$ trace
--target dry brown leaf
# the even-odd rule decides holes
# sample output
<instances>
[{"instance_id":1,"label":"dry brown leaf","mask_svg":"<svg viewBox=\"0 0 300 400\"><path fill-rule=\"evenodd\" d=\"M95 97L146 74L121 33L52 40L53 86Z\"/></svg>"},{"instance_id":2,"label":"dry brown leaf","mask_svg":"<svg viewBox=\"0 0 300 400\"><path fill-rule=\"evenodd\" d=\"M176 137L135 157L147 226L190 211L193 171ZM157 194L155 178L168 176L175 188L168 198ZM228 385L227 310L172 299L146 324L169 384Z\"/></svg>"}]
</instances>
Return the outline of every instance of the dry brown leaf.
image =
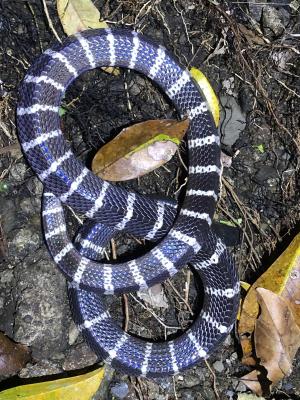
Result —
<instances>
[{"instance_id":1,"label":"dry brown leaf","mask_svg":"<svg viewBox=\"0 0 300 400\"><path fill-rule=\"evenodd\" d=\"M240 380L254 393L259 396L261 396L263 393L261 385L259 381L261 373L257 370L254 370L249 373L243 376Z\"/></svg>"},{"instance_id":2,"label":"dry brown leaf","mask_svg":"<svg viewBox=\"0 0 300 400\"><path fill-rule=\"evenodd\" d=\"M292 363L297 351L300 346L300 329L296 323L295 318L290 308L289 303L285 299L269 290L262 288L257 288L256 291L259 304L262 312L256 322L254 337L256 353L261 365L267 370L267 379L271 382L269 390L275 384L292 372ZM255 394L262 395L262 388L260 384L260 371L254 370L241 379Z\"/></svg>"},{"instance_id":3,"label":"dry brown leaf","mask_svg":"<svg viewBox=\"0 0 300 400\"><path fill-rule=\"evenodd\" d=\"M257 356L260 360L260 364L265 367L268 372L267 378L274 384L292 372L292 363L295 355L300 345L300 329L295 322L295 319L287 301L283 298L264 288L257 288L257 295L261 309L261 313L256 323L255 332L255 347Z\"/></svg>"},{"instance_id":4,"label":"dry brown leaf","mask_svg":"<svg viewBox=\"0 0 300 400\"><path fill-rule=\"evenodd\" d=\"M7 337L7 336L0 332L0 375L4 376L8 376L13 375L23 368L30 359L30 353L28 347L22 344L15 343Z\"/></svg>"},{"instance_id":5,"label":"dry brown leaf","mask_svg":"<svg viewBox=\"0 0 300 400\"><path fill-rule=\"evenodd\" d=\"M261 45L265 45L266 43L266 39L265 41L262 35L260 35L260 36L244 26L243 24L238 24L240 30L243 34L246 39L250 45L254 43L255 44Z\"/></svg>"},{"instance_id":6,"label":"dry brown leaf","mask_svg":"<svg viewBox=\"0 0 300 400\"><path fill-rule=\"evenodd\" d=\"M157 168L167 162L174 154L178 147L180 141L188 129L190 120L186 119L182 121L170 120L151 120L133 125L122 130L122 132L111 141L102 147L96 154L92 163L92 168L93 172L105 180L120 181L131 179L141 176Z\"/></svg>"},{"instance_id":7,"label":"dry brown leaf","mask_svg":"<svg viewBox=\"0 0 300 400\"><path fill-rule=\"evenodd\" d=\"M259 310L256 294L256 288L261 287L268 289L284 298L289 304L290 308L294 314L296 323L300 326L300 234L298 234L284 252L277 259L265 273L259 277L257 281L251 286L243 302L241 314L238 329L241 344L243 352L243 358L242 362L247 365L255 365L255 360L253 357L252 336Z\"/></svg>"}]
</instances>

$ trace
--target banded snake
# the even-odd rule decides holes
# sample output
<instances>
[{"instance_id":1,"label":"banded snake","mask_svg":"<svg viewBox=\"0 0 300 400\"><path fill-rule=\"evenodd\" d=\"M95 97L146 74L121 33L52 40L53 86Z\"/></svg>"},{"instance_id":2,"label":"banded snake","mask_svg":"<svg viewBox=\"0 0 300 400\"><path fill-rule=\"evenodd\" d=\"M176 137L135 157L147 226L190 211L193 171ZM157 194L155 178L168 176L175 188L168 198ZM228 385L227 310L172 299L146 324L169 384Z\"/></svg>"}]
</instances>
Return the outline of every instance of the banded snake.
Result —
<instances>
[{"instance_id":1,"label":"banded snake","mask_svg":"<svg viewBox=\"0 0 300 400\"><path fill-rule=\"evenodd\" d=\"M132 375L142 375L150 377L171 375L190 367L208 356L225 338L235 322L239 301L239 282L235 267L225 245L210 229L218 193L221 170L219 137L204 100L188 72L177 63L165 48L138 33L122 29L101 29L82 32L68 38L63 45L58 45L44 52L32 65L21 85L17 114L18 131L23 150L31 166L45 186L43 201L43 221L46 241L55 262L68 279L71 304L74 318L85 338L98 355L117 369ZM183 203L179 210L173 200L155 200L103 181L86 168L75 156L65 140L60 127L59 107L67 87L83 72L100 66L115 66L133 69L145 75L156 83L175 105L180 117L188 116L190 120L187 142L189 155L188 183ZM102 295L122 293L147 288L172 276L190 262L202 279L205 293L203 308L194 323L180 337L161 343L153 343L131 336L118 327L105 308ZM151 250L137 259L114 265L97 261L105 242L117 231L124 230L144 239L160 242ZM87 218L88 233L80 239L80 245L72 243L67 231L62 204L66 204Z\"/></svg>"}]
</instances>

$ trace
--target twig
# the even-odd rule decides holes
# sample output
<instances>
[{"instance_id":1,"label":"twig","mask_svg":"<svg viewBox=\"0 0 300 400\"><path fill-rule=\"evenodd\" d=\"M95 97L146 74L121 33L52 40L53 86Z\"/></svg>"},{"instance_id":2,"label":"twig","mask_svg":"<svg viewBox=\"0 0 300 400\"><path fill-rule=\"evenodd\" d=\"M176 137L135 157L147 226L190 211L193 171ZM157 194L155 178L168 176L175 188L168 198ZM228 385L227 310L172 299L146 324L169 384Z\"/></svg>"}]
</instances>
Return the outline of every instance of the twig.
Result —
<instances>
[{"instance_id":1,"label":"twig","mask_svg":"<svg viewBox=\"0 0 300 400\"><path fill-rule=\"evenodd\" d=\"M138 383L140 387L141 385L139 378L129 377L129 379L136 393L139 400L143 400L144 398L143 394L142 394L141 390L136 383ZM134 379L136 382L135 384L133 381Z\"/></svg>"},{"instance_id":2,"label":"twig","mask_svg":"<svg viewBox=\"0 0 300 400\"><path fill-rule=\"evenodd\" d=\"M57 40L61 43L62 43L62 41L56 31L52 23L52 21L49 14L46 2L46 0L42 0L43 5L45 14L46 15L49 26L49 27L52 31Z\"/></svg>"},{"instance_id":3,"label":"twig","mask_svg":"<svg viewBox=\"0 0 300 400\"><path fill-rule=\"evenodd\" d=\"M185 304L188 304L189 291L191 279L191 272L188 268L187 272L185 286L184 293L185 291Z\"/></svg>"},{"instance_id":4,"label":"twig","mask_svg":"<svg viewBox=\"0 0 300 400\"><path fill-rule=\"evenodd\" d=\"M165 329L171 329L180 330L181 328L182 327L178 327L170 326L166 325L153 311L146 306L140 301L131 293L130 294L130 295L139 305L150 313Z\"/></svg>"},{"instance_id":5,"label":"twig","mask_svg":"<svg viewBox=\"0 0 300 400\"><path fill-rule=\"evenodd\" d=\"M172 280L167 280L167 282L171 287L172 289L176 294L184 303L188 309L191 315L193 316L194 314L187 300L181 296L181 295L174 286L171 281Z\"/></svg>"},{"instance_id":6,"label":"twig","mask_svg":"<svg viewBox=\"0 0 300 400\"><path fill-rule=\"evenodd\" d=\"M205 362L205 363L207 367L211 373L213 378L213 388L216 398L218 399L220 398L218 390L216 384L216 376L210 365L207 361L206 359Z\"/></svg>"},{"instance_id":7,"label":"twig","mask_svg":"<svg viewBox=\"0 0 300 400\"><path fill-rule=\"evenodd\" d=\"M34 12L34 10L31 5L29 0L28 2L27 0L27 5L29 8L31 13L32 13L34 20L34 22L36 29L38 33L39 42L40 50L43 51L43 47L40 37L39 27L37 21L36 16Z\"/></svg>"},{"instance_id":8,"label":"twig","mask_svg":"<svg viewBox=\"0 0 300 400\"><path fill-rule=\"evenodd\" d=\"M181 155L179 150L177 148L177 153L180 161L186 171L188 171L188 167L187 166L184 162Z\"/></svg>"},{"instance_id":9,"label":"twig","mask_svg":"<svg viewBox=\"0 0 300 400\"><path fill-rule=\"evenodd\" d=\"M126 332L128 331L129 317L129 316L128 299L127 294L123 294L124 310L125 317L124 326L124 331Z\"/></svg>"},{"instance_id":10,"label":"twig","mask_svg":"<svg viewBox=\"0 0 300 400\"><path fill-rule=\"evenodd\" d=\"M75 212L70 206L67 206L67 207L75 218L79 223L81 225L83 225L83 221Z\"/></svg>"},{"instance_id":11,"label":"twig","mask_svg":"<svg viewBox=\"0 0 300 400\"><path fill-rule=\"evenodd\" d=\"M173 375L172 379L173 383L174 396L176 400L178 400L178 398L176 390L176 385L175 378Z\"/></svg>"},{"instance_id":12,"label":"twig","mask_svg":"<svg viewBox=\"0 0 300 400\"><path fill-rule=\"evenodd\" d=\"M112 257L114 261L115 260L117 259L117 255L116 250L115 240L112 238L110 242L111 242Z\"/></svg>"}]
</instances>

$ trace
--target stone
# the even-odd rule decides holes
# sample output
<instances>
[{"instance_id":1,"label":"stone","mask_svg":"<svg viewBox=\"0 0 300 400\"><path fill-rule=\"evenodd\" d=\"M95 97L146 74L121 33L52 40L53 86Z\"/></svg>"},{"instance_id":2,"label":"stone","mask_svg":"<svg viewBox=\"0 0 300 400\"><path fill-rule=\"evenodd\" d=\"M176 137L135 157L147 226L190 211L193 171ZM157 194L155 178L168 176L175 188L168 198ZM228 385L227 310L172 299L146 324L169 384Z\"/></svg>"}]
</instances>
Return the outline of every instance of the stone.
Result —
<instances>
[{"instance_id":1,"label":"stone","mask_svg":"<svg viewBox=\"0 0 300 400\"><path fill-rule=\"evenodd\" d=\"M245 384L241 381L240 380L236 388L234 389L238 392L246 392L247 390L247 388Z\"/></svg>"},{"instance_id":2,"label":"stone","mask_svg":"<svg viewBox=\"0 0 300 400\"><path fill-rule=\"evenodd\" d=\"M222 361L218 360L213 363L213 367L216 371L220 373L224 371L225 367L224 369L224 365Z\"/></svg>"},{"instance_id":3,"label":"stone","mask_svg":"<svg viewBox=\"0 0 300 400\"><path fill-rule=\"evenodd\" d=\"M18 231L14 237L9 247L9 250L13 255L15 259L23 260L27 255L35 253L41 245L41 238L40 234L36 233L29 227L27 228L23 228Z\"/></svg>"},{"instance_id":4,"label":"stone","mask_svg":"<svg viewBox=\"0 0 300 400\"><path fill-rule=\"evenodd\" d=\"M43 191L43 185L41 181L35 176L30 177L26 183L26 186L30 193L34 195L39 197L42 195Z\"/></svg>"},{"instance_id":5,"label":"stone","mask_svg":"<svg viewBox=\"0 0 300 400\"><path fill-rule=\"evenodd\" d=\"M138 84L134 82L134 84L133 82L129 89L130 93L132 96L136 96L140 94L141 90L141 89Z\"/></svg>"},{"instance_id":6,"label":"stone","mask_svg":"<svg viewBox=\"0 0 300 400\"><path fill-rule=\"evenodd\" d=\"M2 271L0 278L0 282L3 283L10 283L12 281L13 277L13 272L11 270L7 270L3 272Z\"/></svg>"},{"instance_id":7,"label":"stone","mask_svg":"<svg viewBox=\"0 0 300 400\"><path fill-rule=\"evenodd\" d=\"M220 101L222 105L220 116L221 116L220 125L219 124L222 139L221 140L224 145L231 147L238 139L241 133L245 128L246 124L246 120L245 116L235 98L231 96L221 96Z\"/></svg>"},{"instance_id":8,"label":"stone","mask_svg":"<svg viewBox=\"0 0 300 400\"><path fill-rule=\"evenodd\" d=\"M255 97L253 93L253 92L249 86L242 86L238 93L238 100L241 107L243 113L247 113L253 110L255 106Z\"/></svg>"},{"instance_id":9,"label":"stone","mask_svg":"<svg viewBox=\"0 0 300 400\"><path fill-rule=\"evenodd\" d=\"M73 345L76 341L78 337L79 333L79 331L76 325L72 320L69 327L68 337L68 341L69 345Z\"/></svg>"},{"instance_id":10,"label":"stone","mask_svg":"<svg viewBox=\"0 0 300 400\"><path fill-rule=\"evenodd\" d=\"M19 376L22 378L31 378L36 377L47 376L61 373L62 371L58 364L58 363L44 359L34 364L27 364L26 368L24 368L20 371Z\"/></svg>"},{"instance_id":11,"label":"stone","mask_svg":"<svg viewBox=\"0 0 300 400\"><path fill-rule=\"evenodd\" d=\"M278 174L275 168L271 166L266 165L262 165L258 170L254 178L257 183L261 184L261 185L265 183L270 179L275 178L275 179L278 178Z\"/></svg>"},{"instance_id":12,"label":"stone","mask_svg":"<svg viewBox=\"0 0 300 400\"><path fill-rule=\"evenodd\" d=\"M84 368L88 366L93 365L97 363L98 359L97 355L91 350L87 343L83 342L75 346L73 346L67 354L66 358L63 364L63 370L67 371L72 370Z\"/></svg>"},{"instance_id":13,"label":"stone","mask_svg":"<svg viewBox=\"0 0 300 400\"><path fill-rule=\"evenodd\" d=\"M285 29L277 9L271 6L265 6L263 9L262 19L262 23L265 34L269 34L267 35L272 36L278 37L281 36Z\"/></svg>"},{"instance_id":14,"label":"stone","mask_svg":"<svg viewBox=\"0 0 300 400\"><path fill-rule=\"evenodd\" d=\"M177 383L178 387L181 388L191 388L196 386L197 385L202 384L205 379L204 373L203 373L201 369L197 368L197 369L188 370L185 372L184 379L180 382Z\"/></svg>"},{"instance_id":15,"label":"stone","mask_svg":"<svg viewBox=\"0 0 300 400\"><path fill-rule=\"evenodd\" d=\"M16 282L16 286L15 290L18 295L18 305L15 311L14 340L30 346L32 351L32 356L37 362L42 359L51 358L51 355L64 350L67 346L67 330L66 326L69 316L69 306L66 294L66 288L65 279L61 273L52 261L46 248L42 248L39 252L35 252L16 265L14 269Z\"/></svg>"},{"instance_id":16,"label":"stone","mask_svg":"<svg viewBox=\"0 0 300 400\"><path fill-rule=\"evenodd\" d=\"M15 181L18 182L23 182L24 180L27 169L27 167L24 163L20 162L13 165L10 170L10 178Z\"/></svg>"},{"instance_id":17,"label":"stone","mask_svg":"<svg viewBox=\"0 0 300 400\"><path fill-rule=\"evenodd\" d=\"M121 382L111 387L111 391L112 395L116 397L118 399L123 399L127 396L129 392L129 388L127 383L125 382Z\"/></svg>"},{"instance_id":18,"label":"stone","mask_svg":"<svg viewBox=\"0 0 300 400\"><path fill-rule=\"evenodd\" d=\"M262 12L262 8L261 4L257 4L256 5L256 1L255 0L248 3L248 7L251 15L255 20L259 22L261 20ZM261 0L257 1L257 2L261 3Z\"/></svg>"}]
</instances>

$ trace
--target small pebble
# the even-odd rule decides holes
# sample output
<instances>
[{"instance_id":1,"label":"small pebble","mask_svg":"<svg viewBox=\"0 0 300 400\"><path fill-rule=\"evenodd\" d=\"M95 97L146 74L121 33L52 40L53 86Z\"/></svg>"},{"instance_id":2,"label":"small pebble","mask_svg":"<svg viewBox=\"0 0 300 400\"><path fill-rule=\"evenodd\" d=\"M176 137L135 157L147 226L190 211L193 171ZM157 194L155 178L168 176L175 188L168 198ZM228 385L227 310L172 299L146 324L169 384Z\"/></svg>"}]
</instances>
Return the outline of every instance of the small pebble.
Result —
<instances>
[{"instance_id":1,"label":"small pebble","mask_svg":"<svg viewBox=\"0 0 300 400\"><path fill-rule=\"evenodd\" d=\"M231 390L227 390L226 393L227 396L229 400L233 400L233 396L235 395L235 392Z\"/></svg>"},{"instance_id":2,"label":"small pebble","mask_svg":"<svg viewBox=\"0 0 300 400\"><path fill-rule=\"evenodd\" d=\"M27 170L27 166L23 163L17 163L13 165L10 170L10 177L17 182L23 182Z\"/></svg>"},{"instance_id":3,"label":"small pebble","mask_svg":"<svg viewBox=\"0 0 300 400\"><path fill-rule=\"evenodd\" d=\"M217 361L213 363L213 366L216 371L220 373L224 371L224 366L222 362L218 360Z\"/></svg>"},{"instance_id":4,"label":"small pebble","mask_svg":"<svg viewBox=\"0 0 300 400\"><path fill-rule=\"evenodd\" d=\"M237 392L246 392L247 390L247 388L245 384L241 381L240 381L237 386L236 389Z\"/></svg>"},{"instance_id":5,"label":"small pebble","mask_svg":"<svg viewBox=\"0 0 300 400\"><path fill-rule=\"evenodd\" d=\"M293 384L290 382L286 382L288 383L283 384L283 389L289 391L293 389Z\"/></svg>"},{"instance_id":6,"label":"small pebble","mask_svg":"<svg viewBox=\"0 0 300 400\"><path fill-rule=\"evenodd\" d=\"M126 382L122 382L118 384L115 384L111 389L111 391L112 395L119 399L124 399L127 395L129 392L128 384Z\"/></svg>"},{"instance_id":7,"label":"small pebble","mask_svg":"<svg viewBox=\"0 0 300 400\"><path fill-rule=\"evenodd\" d=\"M77 327L73 321L70 323L68 335L68 339L69 345L73 345L76 341L78 337L79 333L79 331Z\"/></svg>"}]
</instances>

